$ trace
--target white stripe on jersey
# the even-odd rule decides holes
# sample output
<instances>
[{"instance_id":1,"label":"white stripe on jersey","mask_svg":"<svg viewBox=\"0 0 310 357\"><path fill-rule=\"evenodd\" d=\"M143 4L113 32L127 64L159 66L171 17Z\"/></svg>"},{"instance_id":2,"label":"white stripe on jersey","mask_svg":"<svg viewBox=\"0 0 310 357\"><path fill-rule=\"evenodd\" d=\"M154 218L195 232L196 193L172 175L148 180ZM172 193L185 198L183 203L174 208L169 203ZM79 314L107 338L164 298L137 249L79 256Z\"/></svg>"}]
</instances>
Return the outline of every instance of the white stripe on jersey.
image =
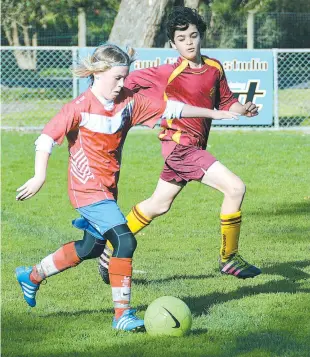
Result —
<instances>
[{"instance_id":1,"label":"white stripe on jersey","mask_svg":"<svg viewBox=\"0 0 310 357\"><path fill-rule=\"evenodd\" d=\"M83 127L93 132L108 134L113 134L120 130L124 126L126 119L130 118L132 114L133 106L134 101L133 100L127 104L123 109L111 117L102 115L89 113L85 112L81 112L82 119L80 123L80 127Z\"/></svg>"},{"instance_id":2,"label":"white stripe on jersey","mask_svg":"<svg viewBox=\"0 0 310 357\"><path fill-rule=\"evenodd\" d=\"M76 153L70 156L71 169L70 170L73 175L82 183L85 184L90 178L94 178L94 176L91 171L89 165L89 163L87 157L84 152L83 148L80 148Z\"/></svg>"}]
</instances>

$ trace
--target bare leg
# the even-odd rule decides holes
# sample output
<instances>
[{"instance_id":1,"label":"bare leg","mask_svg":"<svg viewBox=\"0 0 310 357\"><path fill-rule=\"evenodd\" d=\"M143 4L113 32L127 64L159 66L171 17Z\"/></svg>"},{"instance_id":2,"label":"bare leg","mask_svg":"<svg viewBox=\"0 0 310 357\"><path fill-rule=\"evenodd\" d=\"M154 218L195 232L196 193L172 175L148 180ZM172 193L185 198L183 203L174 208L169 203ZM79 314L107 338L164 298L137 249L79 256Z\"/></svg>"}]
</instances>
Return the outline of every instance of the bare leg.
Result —
<instances>
[{"instance_id":1,"label":"bare leg","mask_svg":"<svg viewBox=\"0 0 310 357\"><path fill-rule=\"evenodd\" d=\"M159 179L157 186L154 192L151 197L143 201L138 204L139 208L145 215L151 219L155 218L168 212L174 200L181 191L184 186L183 184L175 182L167 182L161 179Z\"/></svg>"},{"instance_id":2,"label":"bare leg","mask_svg":"<svg viewBox=\"0 0 310 357\"><path fill-rule=\"evenodd\" d=\"M219 265L221 273L234 276L244 279L248 278L252 278L261 273L260 269L246 262L238 252L239 239L241 222L241 212L240 210L246 189L244 184L240 178L219 162L215 162L207 171L201 181L203 183L218 190L224 194L224 198L221 210L221 235L222 239L220 251L220 258Z\"/></svg>"},{"instance_id":3,"label":"bare leg","mask_svg":"<svg viewBox=\"0 0 310 357\"><path fill-rule=\"evenodd\" d=\"M134 235L137 233L148 225L152 219L168 212L174 200L183 188L182 184L174 182L167 182L161 179L159 179L157 186L151 197L136 205L127 216L128 226ZM105 283L109 285L109 271L108 273L110 258L113 251L111 244L107 241L107 245L99 259L99 263L98 267L100 276Z\"/></svg>"},{"instance_id":4,"label":"bare leg","mask_svg":"<svg viewBox=\"0 0 310 357\"><path fill-rule=\"evenodd\" d=\"M245 185L242 180L221 163L217 161L206 171L201 181L202 183L207 185L216 189L224 194L224 198L221 209L221 214L227 214L234 213L240 210L241 206L246 190Z\"/></svg>"}]
</instances>

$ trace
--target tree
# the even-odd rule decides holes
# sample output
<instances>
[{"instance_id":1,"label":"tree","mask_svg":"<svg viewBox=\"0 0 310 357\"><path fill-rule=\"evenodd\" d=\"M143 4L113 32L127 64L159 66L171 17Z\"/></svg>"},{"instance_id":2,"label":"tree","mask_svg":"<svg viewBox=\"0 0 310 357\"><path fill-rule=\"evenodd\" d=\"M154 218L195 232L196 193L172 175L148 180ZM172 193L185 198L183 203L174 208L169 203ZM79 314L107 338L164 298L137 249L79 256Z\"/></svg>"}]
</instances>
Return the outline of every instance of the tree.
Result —
<instances>
[{"instance_id":1,"label":"tree","mask_svg":"<svg viewBox=\"0 0 310 357\"><path fill-rule=\"evenodd\" d=\"M136 47L149 47L156 46L160 47L164 46L167 40L165 33L165 24L167 13L169 13L173 6L185 6L193 8L197 8L201 0L187 0L183 1L179 0L143 0L139 1L133 0L122 0L117 16L116 16L112 30L110 34L109 41L117 43L121 45L129 45Z\"/></svg>"},{"instance_id":2,"label":"tree","mask_svg":"<svg viewBox=\"0 0 310 357\"><path fill-rule=\"evenodd\" d=\"M57 0L56 2L64 9L68 8L72 9L77 9L78 13L78 45L81 47L85 47L87 44L86 38L87 34L87 30L86 15L89 12L100 12L101 9L103 9L107 12L116 12L119 6L120 0Z\"/></svg>"},{"instance_id":3,"label":"tree","mask_svg":"<svg viewBox=\"0 0 310 357\"><path fill-rule=\"evenodd\" d=\"M2 24L5 34L10 46L37 46L37 35L36 28L39 23L43 27L45 23L44 19L47 12L46 6L42 4L42 1L28 0L24 1L10 0L2 0ZM36 51L31 51L15 50L14 54L18 64L21 69L36 69Z\"/></svg>"},{"instance_id":4,"label":"tree","mask_svg":"<svg viewBox=\"0 0 310 357\"><path fill-rule=\"evenodd\" d=\"M174 1L170 0L142 0L138 2L134 0L122 0L118 13L115 19L114 24L109 39L110 42L114 42L120 45L129 45L136 47L152 47L156 36L159 31L166 9Z\"/></svg>"},{"instance_id":5,"label":"tree","mask_svg":"<svg viewBox=\"0 0 310 357\"><path fill-rule=\"evenodd\" d=\"M2 0L2 27L6 38L10 46L21 47L21 46L34 47L38 46L38 32L44 30L49 26L53 26L57 32L57 27L65 23L70 27L78 27L79 39L79 45L86 46L86 14L104 11L115 15L121 0L56 0L49 2L45 0ZM14 49L14 55L20 69L25 69L36 70L36 50L28 51L30 50ZM111 27L111 21L108 16L103 17L108 20ZM105 23L105 32L110 32ZM72 16L74 12L78 16ZM92 31L94 26L91 26Z\"/></svg>"}]
</instances>

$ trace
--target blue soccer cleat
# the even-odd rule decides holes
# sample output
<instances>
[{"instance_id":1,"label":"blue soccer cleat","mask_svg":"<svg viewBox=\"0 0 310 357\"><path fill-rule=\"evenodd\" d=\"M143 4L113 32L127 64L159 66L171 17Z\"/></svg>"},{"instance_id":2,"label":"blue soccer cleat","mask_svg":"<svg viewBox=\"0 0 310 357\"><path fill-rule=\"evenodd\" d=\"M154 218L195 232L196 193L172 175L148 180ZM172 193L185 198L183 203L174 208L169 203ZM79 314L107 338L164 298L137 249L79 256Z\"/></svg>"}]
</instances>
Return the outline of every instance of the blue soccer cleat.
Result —
<instances>
[{"instance_id":1,"label":"blue soccer cleat","mask_svg":"<svg viewBox=\"0 0 310 357\"><path fill-rule=\"evenodd\" d=\"M36 304L36 299L35 301L36 293L40 286L40 284L36 284L31 281L30 278L30 274L32 271L32 267L19 267L15 269L17 281L19 282L19 283L22 289L25 301L27 302L30 307L34 307Z\"/></svg>"},{"instance_id":2,"label":"blue soccer cleat","mask_svg":"<svg viewBox=\"0 0 310 357\"><path fill-rule=\"evenodd\" d=\"M118 330L136 332L141 332L145 331L144 322L144 320L139 319L135 314L136 310L134 309L126 309L121 316L117 319L114 317L113 319L112 328Z\"/></svg>"}]
</instances>

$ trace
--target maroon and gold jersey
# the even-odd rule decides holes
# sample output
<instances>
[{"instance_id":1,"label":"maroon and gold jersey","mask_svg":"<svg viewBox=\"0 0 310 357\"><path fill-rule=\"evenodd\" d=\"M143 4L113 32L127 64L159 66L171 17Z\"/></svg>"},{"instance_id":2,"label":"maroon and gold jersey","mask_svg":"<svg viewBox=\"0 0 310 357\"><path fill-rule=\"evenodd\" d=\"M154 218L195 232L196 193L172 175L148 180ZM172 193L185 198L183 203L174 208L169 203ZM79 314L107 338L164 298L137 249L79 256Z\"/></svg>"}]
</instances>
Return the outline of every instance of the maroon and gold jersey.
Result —
<instances>
[{"instance_id":1,"label":"maroon and gold jersey","mask_svg":"<svg viewBox=\"0 0 310 357\"><path fill-rule=\"evenodd\" d=\"M69 151L68 188L70 201L75 208L86 206L105 199L117 199L117 185L120 169L123 145L129 129L134 125L143 124L152 127L156 124L165 111L167 103L163 100L153 100L124 88L119 96L110 108L105 107L89 89L71 102L65 105L62 109L44 128L42 133L52 138L57 144L61 144L66 136L68 141Z\"/></svg>"},{"instance_id":2,"label":"maroon and gold jersey","mask_svg":"<svg viewBox=\"0 0 310 357\"><path fill-rule=\"evenodd\" d=\"M204 65L198 69L190 68L187 61L179 57L176 63L172 65L168 64L131 72L127 78L125 86L150 98L176 100L187 104L211 109L228 110L233 103L237 102L229 88L224 71L219 61L203 56ZM161 125L163 129L159 134L159 138L163 144L163 153L166 158L177 144L181 144L187 146L195 146L205 149L206 147L212 120L208 119L203 120L198 118L184 118L180 119L162 120Z\"/></svg>"}]
</instances>

